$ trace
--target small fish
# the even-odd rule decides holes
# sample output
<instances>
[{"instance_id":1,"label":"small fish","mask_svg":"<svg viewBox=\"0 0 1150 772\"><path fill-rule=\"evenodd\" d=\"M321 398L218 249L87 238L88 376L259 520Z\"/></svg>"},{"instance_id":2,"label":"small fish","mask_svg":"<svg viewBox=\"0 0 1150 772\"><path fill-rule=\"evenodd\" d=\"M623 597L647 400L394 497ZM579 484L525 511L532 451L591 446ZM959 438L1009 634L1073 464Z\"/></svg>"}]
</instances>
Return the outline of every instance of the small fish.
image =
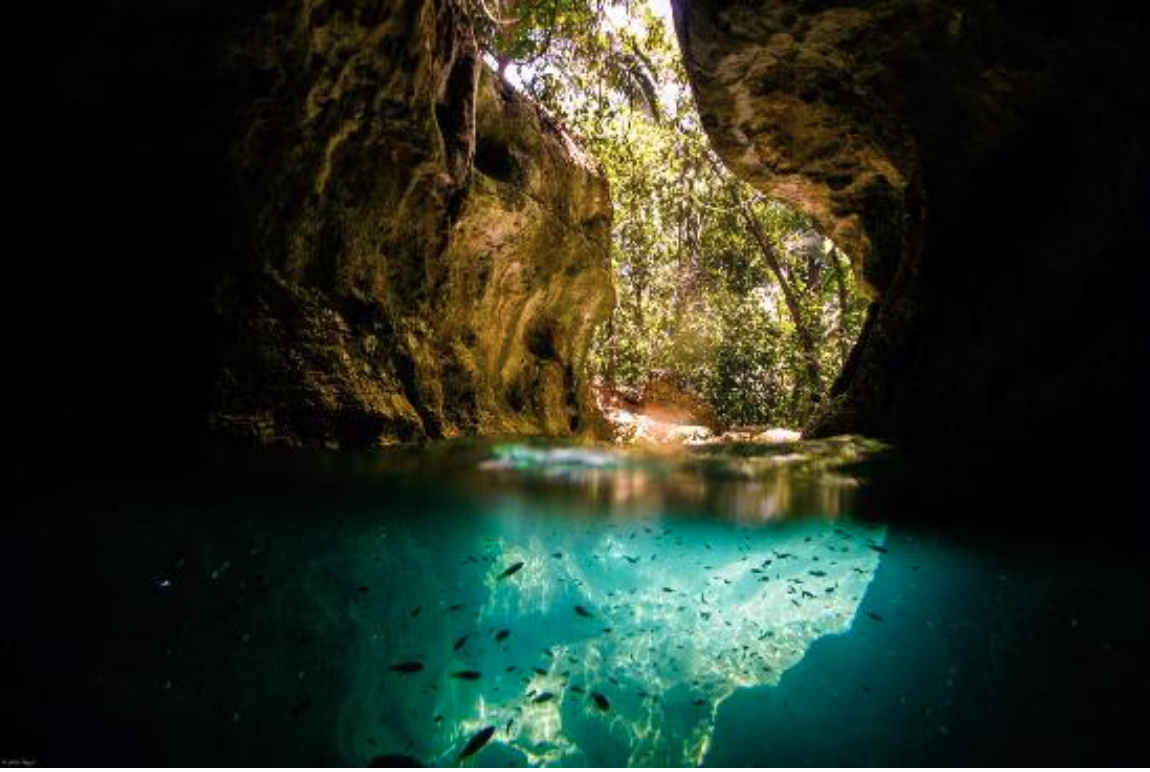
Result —
<instances>
[{"instance_id":1,"label":"small fish","mask_svg":"<svg viewBox=\"0 0 1150 772\"><path fill-rule=\"evenodd\" d=\"M501 642L507 639L511 633L511 631L507 629L502 629L496 633L495 638L496 642Z\"/></svg>"},{"instance_id":2,"label":"small fish","mask_svg":"<svg viewBox=\"0 0 1150 772\"><path fill-rule=\"evenodd\" d=\"M505 672L509 673L513 672L518 669L516 665L510 665L505 668Z\"/></svg>"},{"instance_id":3,"label":"small fish","mask_svg":"<svg viewBox=\"0 0 1150 772\"><path fill-rule=\"evenodd\" d=\"M550 692L542 692L534 697L531 701L535 704L545 703L551 701L555 697L554 693Z\"/></svg>"},{"instance_id":4,"label":"small fish","mask_svg":"<svg viewBox=\"0 0 1150 772\"><path fill-rule=\"evenodd\" d=\"M866 545L872 550L878 553L882 553L884 554L889 552L889 550L881 545L873 544Z\"/></svg>"},{"instance_id":5,"label":"small fish","mask_svg":"<svg viewBox=\"0 0 1150 772\"><path fill-rule=\"evenodd\" d=\"M549 649L541 649L541 653L550 658L554 658L554 653Z\"/></svg>"},{"instance_id":6,"label":"small fish","mask_svg":"<svg viewBox=\"0 0 1150 772\"><path fill-rule=\"evenodd\" d=\"M610 703L606 696L601 693L596 691L597 692L592 692L591 696L597 707L601 710L606 711L610 710Z\"/></svg>"},{"instance_id":7,"label":"small fish","mask_svg":"<svg viewBox=\"0 0 1150 772\"><path fill-rule=\"evenodd\" d=\"M821 570L809 570L808 574L815 577L826 577L826 572Z\"/></svg>"},{"instance_id":8,"label":"small fish","mask_svg":"<svg viewBox=\"0 0 1150 772\"><path fill-rule=\"evenodd\" d=\"M669 593L673 593L676 591L672 588L664 586L663 589L662 587L663 592Z\"/></svg>"},{"instance_id":9,"label":"small fish","mask_svg":"<svg viewBox=\"0 0 1150 772\"><path fill-rule=\"evenodd\" d=\"M411 611L410 616L413 618L418 617L421 611L421 607L417 606Z\"/></svg>"},{"instance_id":10,"label":"small fish","mask_svg":"<svg viewBox=\"0 0 1150 772\"><path fill-rule=\"evenodd\" d=\"M457 760L461 761L474 755L488 743L496 730L496 726L488 726L478 732L471 738L458 756Z\"/></svg>"},{"instance_id":11,"label":"small fish","mask_svg":"<svg viewBox=\"0 0 1150 772\"><path fill-rule=\"evenodd\" d=\"M472 681L480 679L482 676L479 671L469 670L464 670L451 673L451 677L461 680Z\"/></svg>"},{"instance_id":12,"label":"small fish","mask_svg":"<svg viewBox=\"0 0 1150 772\"><path fill-rule=\"evenodd\" d=\"M640 559L640 557L633 557L625 555L624 554L623 558L632 564L636 564Z\"/></svg>"},{"instance_id":13,"label":"small fish","mask_svg":"<svg viewBox=\"0 0 1150 772\"><path fill-rule=\"evenodd\" d=\"M513 564L506 569L497 577L497 581L500 581L513 575L519 571L524 567L524 563L520 561Z\"/></svg>"},{"instance_id":14,"label":"small fish","mask_svg":"<svg viewBox=\"0 0 1150 772\"><path fill-rule=\"evenodd\" d=\"M294 718L298 716L308 709L312 704L312 698L306 698L301 702L293 707L289 713L290 717Z\"/></svg>"},{"instance_id":15,"label":"small fish","mask_svg":"<svg viewBox=\"0 0 1150 772\"><path fill-rule=\"evenodd\" d=\"M579 616L587 618L592 618L594 615L582 606L577 604L574 608L575 611Z\"/></svg>"},{"instance_id":16,"label":"small fish","mask_svg":"<svg viewBox=\"0 0 1150 772\"><path fill-rule=\"evenodd\" d=\"M555 552L551 554L551 558L552 557L556 559L560 559L564 556L562 552Z\"/></svg>"},{"instance_id":17,"label":"small fish","mask_svg":"<svg viewBox=\"0 0 1150 772\"><path fill-rule=\"evenodd\" d=\"M571 692L580 693L585 693L585 690L582 686L574 685L569 687Z\"/></svg>"},{"instance_id":18,"label":"small fish","mask_svg":"<svg viewBox=\"0 0 1150 772\"><path fill-rule=\"evenodd\" d=\"M463 647L469 638L469 635L465 635L457 639L456 639L453 645L453 650L456 651Z\"/></svg>"},{"instance_id":19,"label":"small fish","mask_svg":"<svg viewBox=\"0 0 1150 772\"><path fill-rule=\"evenodd\" d=\"M548 673L546 670L536 667L532 670L537 674L542 676L546 676Z\"/></svg>"},{"instance_id":20,"label":"small fish","mask_svg":"<svg viewBox=\"0 0 1150 772\"><path fill-rule=\"evenodd\" d=\"M866 613L868 617L875 621L882 621L883 617L876 613L867 611Z\"/></svg>"},{"instance_id":21,"label":"small fish","mask_svg":"<svg viewBox=\"0 0 1150 772\"><path fill-rule=\"evenodd\" d=\"M703 706L707 704L706 700L702 699L693 700L691 704L695 706Z\"/></svg>"},{"instance_id":22,"label":"small fish","mask_svg":"<svg viewBox=\"0 0 1150 772\"><path fill-rule=\"evenodd\" d=\"M408 661L392 665L389 670L403 674L411 674L419 672L424 669L423 663L418 661Z\"/></svg>"},{"instance_id":23,"label":"small fish","mask_svg":"<svg viewBox=\"0 0 1150 772\"><path fill-rule=\"evenodd\" d=\"M454 612L464 608L465 604L456 604L449 606L447 610L450 612Z\"/></svg>"}]
</instances>

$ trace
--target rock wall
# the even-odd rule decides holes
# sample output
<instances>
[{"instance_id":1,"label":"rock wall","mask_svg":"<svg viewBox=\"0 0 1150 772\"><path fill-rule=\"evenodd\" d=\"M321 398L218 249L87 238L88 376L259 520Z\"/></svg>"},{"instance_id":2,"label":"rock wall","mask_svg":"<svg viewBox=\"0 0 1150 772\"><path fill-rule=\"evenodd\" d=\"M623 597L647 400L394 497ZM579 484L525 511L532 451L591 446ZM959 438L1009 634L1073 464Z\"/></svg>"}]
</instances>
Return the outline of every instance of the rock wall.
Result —
<instances>
[{"instance_id":1,"label":"rock wall","mask_svg":"<svg viewBox=\"0 0 1150 772\"><path fill-rule=\"evenodd\" d=\"M965 441L978 438L1063 435L1070 426L1128 430L1144 413L1143 400L1117 398L1139 383L1140 287L1150 242L1142 213L1147 212L1147 29L1143 20L1119 4L897 0L854 2L675 0L676 27L704 123L716 149L732 170L769 194L802 208L848 253L874 300L863 335L830 401L807 430L811 434L858 432L920 440Z\"/></svg>"},{"instance_id":2,"label":"rock wall","mask_svg":"<svg viewBox=\"0 0 1150 772\"><path fill-rule=\"evenodd\" d=\"M216 297L218 311L231 330L212 421L216 430L251 441L360 446L381 442L482 433L576 434L593 428L583 364L594 327L608 315L613 300L609 263L610 199L606 179L560 128L482 65L467 19L455 1L397 0L389 3L313 1L289 4L259 19L259 28L235 40L235 66L252 70L245 79L272 84L265 94L249 101L234 150L244 206L243 252L251 258L242 270L230 271Z\"/></svg>"},{"instance_id":3,"label":"rock wall","mask_svg":"<svg viewBox=\"0 0 1150 772\"><path fill-rule=\"evenodd\" d=\"M95 0L72 8L29 8L22 29L53 30L52 52L28 52L40 65L22 103L32 121L18 158L23 223L37 246L12 277L12 286L43 288L30 315L12 314L6 329L23 331L14 356L32 376L21 380L17 438L44 448L75 437L104 446L184 448L210 434L242 444L354 447L473 433L579 434L595 430L596 416L582 372L593 329L614 303L609 263L610 201L606 178L555 123L485 69L460 0Z\"/></svg>"}]
</instances>

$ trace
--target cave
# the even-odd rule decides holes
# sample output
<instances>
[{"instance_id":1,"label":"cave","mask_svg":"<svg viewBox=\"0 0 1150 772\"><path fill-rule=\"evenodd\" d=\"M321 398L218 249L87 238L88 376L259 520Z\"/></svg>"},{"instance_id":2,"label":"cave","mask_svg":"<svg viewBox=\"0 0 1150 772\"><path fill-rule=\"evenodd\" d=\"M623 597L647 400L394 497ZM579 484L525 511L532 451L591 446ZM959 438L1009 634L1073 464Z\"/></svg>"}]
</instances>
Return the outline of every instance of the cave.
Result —
<instances>
[{"instance_id":1,"label":"cave","mask_svg":"<svg viewBox=\"0 0 1150 772\"><path fill-rule=\"evenodd\" d=\"M681 58L705 148L745 190L804 219L829 271L841 259L862 295L858 341L839 337L841 373L802 403L802 425L734 432L726 414L666 372L603 399L593 372L619 297L615 192L594 147L513 79L493 42L513 20L461 0L98 0L15 12L12 219L6 317L13 470L3 575L3 758L7 765L562 766L1143 765L1150 759L1144 659L1150 637L1139 615L1150 587L1140 489L1148 162L1148 22L1126 4L888 0L853 2L670 0L659 18ZM703 427L666 448L613 443L609 406L640 410L645 402L675 405L677 424ZM659 113L641 79L625 95L636 112ZM563 15L523 14L545 28Z\"/></svg>"},{"instance_id":2,"label":"cave","mask_svg":"<svg viewBox=\"0 0 1150 772\"><path fill-rule=\"evenodd\" d=\"M989 8L931 4L831 5L809 13L799 4L778 3L766 14L753 5L697 2L677 5L680 38L705 122L720 154L756 184L808 210L849 252L876 299L864 340L829 409L815 422L814 433L854 431L931 443L1057 438L1078 421L1107 428L1139 424L1125 401L1114 399L1116 385L1136 381L1135 338L1140 336L1133 285L1118 288L1108 280L1140 271L1131 257L1145 252L1146 234L1136 213L1146 210L1146 180L1140 120L1143 22L1110 6L1058 8L1035 19L1033 5L1012 2Z\"/></svg>"}]
</instances>

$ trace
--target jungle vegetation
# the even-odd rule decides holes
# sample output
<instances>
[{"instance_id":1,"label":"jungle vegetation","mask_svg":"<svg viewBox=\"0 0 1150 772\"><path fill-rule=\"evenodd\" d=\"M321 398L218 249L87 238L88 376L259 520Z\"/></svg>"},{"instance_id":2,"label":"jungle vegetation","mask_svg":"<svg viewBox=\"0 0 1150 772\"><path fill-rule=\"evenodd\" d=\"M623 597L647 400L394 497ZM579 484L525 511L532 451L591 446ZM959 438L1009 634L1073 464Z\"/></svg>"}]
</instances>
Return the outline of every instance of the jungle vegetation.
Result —
<instances>
[{"instance_id":1,"label":"jungle vegetation","mask_svg":"<svg viewBox=\"0 0 1150 772\"><path fill-rule=\"evenodd\" d=\"M800 426L826 395L858 336L866 306L846 257L798 211L767 199L729 173L707 143L681 61L665 0L473 0L477 32L491 65L555 116L601 164L610 181L614 208L612 257L618 302L610 321L599 330L592 354L593 375L609 386L640 388L653 373L671 373L710 403L727 425Z\"/></svg>"}]
</instances>

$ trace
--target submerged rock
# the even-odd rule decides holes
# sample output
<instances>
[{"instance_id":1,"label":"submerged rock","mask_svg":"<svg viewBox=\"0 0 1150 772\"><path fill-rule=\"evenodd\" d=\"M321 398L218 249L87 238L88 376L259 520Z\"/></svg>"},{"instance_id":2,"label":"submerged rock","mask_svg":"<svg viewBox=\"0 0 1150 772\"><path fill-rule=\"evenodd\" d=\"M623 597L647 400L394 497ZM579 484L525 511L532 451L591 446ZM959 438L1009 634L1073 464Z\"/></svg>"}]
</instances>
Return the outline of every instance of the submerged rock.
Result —
<instances>
[{"instance_id":1,"label":"submerged rock","mask_svg":"<svg viewBox=\"0 0 1150 772\"><path fill-rule=\"evenodd\" d=\"M290 2L259 17L258 26L232 40L230 66L240 87L240 124L230 150L242 213L239 240L242 263L228 267L214 299L227 341L212 414L214 431L249 442L361 447L420 438L503 432L567 435L588 432L594 424L582 369L593 329L613 304L608 252L611 209L606 179L560 127L482 64L465 10L456 0L396 2Z\"/></svg>"}]
</instances>

